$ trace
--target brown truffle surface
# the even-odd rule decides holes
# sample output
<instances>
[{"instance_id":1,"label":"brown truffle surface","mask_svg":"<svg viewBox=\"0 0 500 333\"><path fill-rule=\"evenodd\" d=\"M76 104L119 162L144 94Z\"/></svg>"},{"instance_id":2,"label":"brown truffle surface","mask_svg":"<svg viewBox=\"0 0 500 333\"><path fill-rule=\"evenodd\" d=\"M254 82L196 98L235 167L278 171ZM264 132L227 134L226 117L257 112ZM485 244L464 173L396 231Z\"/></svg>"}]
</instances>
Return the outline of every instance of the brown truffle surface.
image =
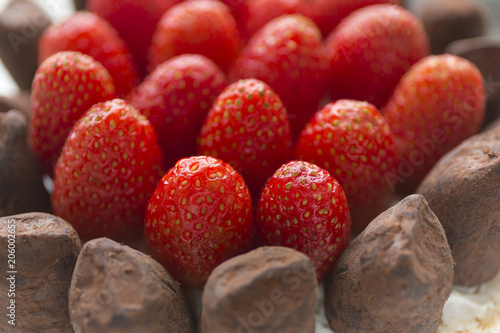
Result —
<instances>
[{"instance_id":1,"label":"brown truffle surface","mask_svg":"<svg viewBox=\"0 0 500 333\"><path fill-rule=\"evenodd\" d=\"M107 238L100 238L85 243L78 259L73 276L69 293L69 308L72 324L75 332L161 332L194 333L195 327L191 312L179 285L161 265L150 257L127 246L121 245Z\"/></svg>"},{"instance_id":2,"label":"brown truffle surface","mask_svg":"<svg viewBox=\"0 0 500 333\"><path fill-rule=\"evenodd\" d=\"M347 333L352 332L436 332L444 305L452 290L453 262L442 226L421 195L411 195L377 217L353 242L345 251L328 277L325 282L325 308L328 320L335 332Z\"/></svg>"},{"instance_id":3,"label":"brown truffle surface","mask_svg":"<svg viewBox=\"0 0 500 333\"><path fill-rule=\"evenodd\" d=\"M21 90L30 90L34 76L38 66L38 43L41 36L44 31L51 23L50 19L40 8L40 7L30 0L11 0L5 9L0 15L0 56L5 66L19 86Z\"/></svg>"},{"instance_id":4,"label":"brown truffle surface","mask_svg":"<svg viewBox=\"0 0 500 333\"><path fill-rule=\"evenodd\" d=\"M446 48L446 53L457 55L470 61L476 65L484 77L486 92L488 96L486 117L484 123L485 126L489 124L500 117L500 39L489 37L479 37L455 41Z\"/></svg>"},{"instance_id":5,"label":"brown truffle surface","mask_svg":"<svg viewBox=\"0 0 500 333\"><path fill-rule=\"evenodd\" d=\"M456 265L454 282L459 285L470 286L480 285L492 279L497 273L500 267L499 255L500 251L500 126L480 134L465 141L442 158L435 166L423 181L417 191L426 197L431 208L438 217L445 230Z\"/></svg>"},{"instance_id":6,"label":"brown truffle surface","mask_svg":"<svg viewBox=\"0 0 500 333\"><path fill-rule=\"evenodd\" d=\"M0 308L6 309L11 299L15 299L16 313L15 326L6 325L0 328L0 332L26 332L49 333L63 333L72 332L68 310L68 292L74 267L81 247L80 241L76 232L69 223L57 217L48 214L38 213L25 214L5 217L0 217L0 251L1 265L0 290L5 293L0 299ZM7 262L9 251L13 247L9 243L12 228L15 228L15 262ZM7 290L12 287L11 280L6 280L14 274L15 298L7 298ZM7 327L7 331L2 330Z\"/></svg>"},{"instance_id":7,"label":"brown truffle surface","mask_svg":"<svg viewBox=\"0 0 500 333\"><path fill-rule=\"evenodd\" d=\"M448 44L456 40L468 38L483 36L489 23L489 18L486 7L483 0L427 0L422 4L420 16L430 39L432 53L436 54L440 54L444 52Z\"/></svg>"},{"instance_id":8,"label":"brown truffle surface","mask_svg":"<svg viewBox=\"0 0 500 333\"><path fill-rule=\"evenodd\" d=\"M26 141L27 129L27 120L22 116L20 112L12 110L6 113L0 113L0 216L12 215L36 211L47 212L51 212L50 197L42 182L42 172L37 162Z\"/></svg>"},{"instance_id":9,"label":"brown truffle surface","mask_svg":"<svg viewBox=\"0 0 500 333\"><path fill-rule=\"evenodd\" d=\"M201 323L198 332L207 333L219 332L286 333L313 333L315 328L315 306L317 298L317 283L313 265L307 256L292 249L281 247L262 247L245 254L241 255L227 261L216 268L210 275L203 294Z\"/></svg>"}]
</instances>

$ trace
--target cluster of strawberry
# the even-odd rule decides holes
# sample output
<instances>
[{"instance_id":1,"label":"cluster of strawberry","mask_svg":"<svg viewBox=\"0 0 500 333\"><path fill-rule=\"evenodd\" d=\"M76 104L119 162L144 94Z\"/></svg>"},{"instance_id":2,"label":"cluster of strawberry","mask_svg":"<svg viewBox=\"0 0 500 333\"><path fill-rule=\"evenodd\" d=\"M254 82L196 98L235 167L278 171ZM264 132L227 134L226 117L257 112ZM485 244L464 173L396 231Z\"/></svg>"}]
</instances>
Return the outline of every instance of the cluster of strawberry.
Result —
<instances>
[{"instance_id":1,"label":"cluster of strawberry","mask_svg":"<svg viewBox=\"0 0 500 333\"><path fill-rule=\"evenodd\" d=\"M479 130L484 117L485 93L481 73L468 61L451 55L429 56L428 38L419 19L400 6L398 0L236 1L197 0L184 2L177 0L118 1L90 0L87 5L90 12L80 12L47 30L40 41L40 64L33 85L29 143L47 173L55 178L52 202L55 213L73 224L83 240L103 236L121 240L139 236L144 228L151 251L177 279L189 286L202 287L213 268L225 260L259 245L282 245L302 251L313 260L320 280L327 274L348 243L351 229L359 233L371 219L386 208L396 187L409 193L442 155ZM409 163L413 171L402 172Z\"/></svg>"}]
</instances>

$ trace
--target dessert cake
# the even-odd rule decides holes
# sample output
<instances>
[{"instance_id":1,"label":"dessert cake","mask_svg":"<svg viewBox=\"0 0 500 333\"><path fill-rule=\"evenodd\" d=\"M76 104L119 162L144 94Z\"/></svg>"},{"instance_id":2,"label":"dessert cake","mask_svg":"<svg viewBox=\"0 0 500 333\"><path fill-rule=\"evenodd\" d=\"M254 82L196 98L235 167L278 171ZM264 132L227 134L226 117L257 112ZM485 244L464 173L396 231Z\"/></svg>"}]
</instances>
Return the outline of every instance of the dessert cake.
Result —
<instances>
[{"instance_id":1,"label":"dessert cake","mask_svg":"<svg viewBox=\"0 0 500 333\"><path fill-rule=\"evenodd\" d=\"M339 1L203 0L184 1L80 0L0 0L0 166L0 251L2 275L0 305L7 315L1 320L0 332L196 332L393 332L500 333L500 125L500 57L495 1L457 0L377 0ZM86 6L90 12L73 14Z\"/></svg>"}]
</instances>

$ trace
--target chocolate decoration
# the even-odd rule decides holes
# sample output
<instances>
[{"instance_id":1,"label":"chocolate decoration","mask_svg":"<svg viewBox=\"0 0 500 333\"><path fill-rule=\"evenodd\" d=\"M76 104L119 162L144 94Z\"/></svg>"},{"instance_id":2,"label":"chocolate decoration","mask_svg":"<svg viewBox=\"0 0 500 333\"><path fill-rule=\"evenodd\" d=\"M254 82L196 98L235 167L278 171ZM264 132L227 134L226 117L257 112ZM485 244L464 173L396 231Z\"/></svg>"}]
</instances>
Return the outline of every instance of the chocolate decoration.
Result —
<instances>
[{"instance_id":1,"label":"chocolate decoration","mask_svg":"<svg viewBox=\"0 0 500 333\"><path fill-rule=\"evenodd\" d=\"M2 259L1 269L0 288L4 293L0 299L0 307L6 311L14 299L15 313L15 326L7 323L5 319L10 320L14 317L8 317L2 319L2 332L40 332L63 333L72 332L68 310L68 292L74 267L81 247L80 241L76 232L69 223L57 217L48 214L38 213L25 214L5 217L0 217L0 255ZM16 295L10 298L7 293L10 289ZM14 261L7 261L8 256L13 254ZM9 309L8 314L14 313Z\"/></svg>"},{"instance_id":2,"label":"chocolate decoration","mask_svg":"<svg viewBox=\"0 0 500 333\"><path fill-rule=\"evenodd\" d=\"M179 285L160 264L141 252L119 244L107 238L99 238L88 242L83 246L75 268L69 294L69 308L72 324L76 332L139 332L143 333L156 332L194 333L195 327L191 312Z\"/></svg>"},{"instance_id":3,"label":"chocolate decoration","mask_svg":"<svg viewBox=\"0 0 500 333\"><path fill-rule=\"evenodd\" d=\"M315 306L317 298L317 283L313 265L306 255L285 247L262 247L255 250L228 260L216 268L211 274L205 287L203 296L201 322L199 329L200 333L229 332L262 333L266 332L281 333L313 333L315 328Z\"/></svg>"},{"instance_id":4,"label":"chocolate decoration","mask_svg":"<svg viewBox=\"0 0 500 333\"><path fill-rule=\"evenodd\" d=\"M46 212L51 212L50 197L42 182L43 173L28 145L26 140L27 132L27 119L18 111L12 110L6 113L0 113L0 216L4 216L37 211Z\"/></svg>"},{"instance_id":5,"label":"chocolate decoration","mask_svg":"<svg viewBox=\"0 0 500 333\"><path fill-rule=\"evenodd\" d=\"M485 126L489 124L500 117L500 39L489 37L476 37L478 38L463 39L452 43L446 48L446 53L457 55L470 61L476 65L484 77L486 92L488 96L486 116L484 123Z\"/></svg>"},{"instance_id":6,"label":"chocolate decoration","mask_svg":"<svg viewBox=\"0 0 500 333\"><path fill-rule=\"evenodd\" d=\"M487 14L487 8L482 0L427 0L422 4L420 16L427 32L430 38L432 54L440 54L444 52L448 44L456 40L468 38L477 37L484 35L490 20Z\"/></svg>"},{"instance_id":7,"label":"chocolate decoration","mask_svg":"<svg viewBox=\"0 0 500 333\"><path fill-rule=\"evenodd\" d=\"M47 15L33 2L29 0L11 0L5 9L0 15L0 57L6 67L21 90L30 90L34 76L38 66L38 42L45 29L52 23Z\"/></svg>"},{"instance_id":8,"label":"chocolate decoration","mask_svg":"<svg viewBox=\"0 0 500 333\"><path fill-rule=\"evenodd\" d=\"M500 266L499 254L500 250L500 126L489 131L482 133L467 140L451 151L440 160L422 182L417 191L426 197L432 210L436 213L445 230L456 265L455 270L455 284L467 286L476 286L491 280L498 273Z\"/></svg>"},{"instance_id":9,"label":"chocolate decoration","mask_svg":"<svg viewBox=\"0 0 500 333\"><path fill-rule=\"evenodd\" d=\"M325 282L325 308L328 320L335 332L381 332L437 332L443 307L452 290L453 262L442 226L421 195L411 195L377 217L353 242L345 251L328 277Z\"/></svg>"}]
</instances>

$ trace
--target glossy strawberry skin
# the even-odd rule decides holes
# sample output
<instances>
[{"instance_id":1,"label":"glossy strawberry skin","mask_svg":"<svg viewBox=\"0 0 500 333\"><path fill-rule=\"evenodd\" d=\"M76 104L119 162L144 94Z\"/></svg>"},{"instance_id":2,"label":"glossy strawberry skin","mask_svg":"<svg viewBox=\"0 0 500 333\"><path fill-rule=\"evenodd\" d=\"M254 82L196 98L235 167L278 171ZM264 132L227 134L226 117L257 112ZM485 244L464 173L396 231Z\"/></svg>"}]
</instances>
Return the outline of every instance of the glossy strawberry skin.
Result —
<instances>
[{"instance_id":1,"label":"glossy strawberry skin","mask_svg":"<svg viewBox=\"0 0 500 333\"><path fill-rule=\"evenodd\" d=\"M441 157L460 143L480 130L485 116L486 93L482 75L474 65L465 59L451 55L428 56L412 67L402 79L383 112L384 116L394 135L396 144L401 156L398 172L391 177L391 181L404 193L409 193L415 190L420 182Z\"/></svg>"},{"instance_id":2,"label":"glossy strawberry skin","mask_svg":"<svg viewBox=\"0 0 500 333\"><path fill-rule=\"evenodd\" d=\"M134 87L139 83L138 71L131 54L125 44L119 37L116 31L103 19L93 13L79 12L59 23L51 26L43 33L39 45L39 60L40 62L55 53L62 51L78 51L92 57L103 65L109 72L113 79L117 95L122 98Z\"/></svg>"},{"instance_id":3,"label":"glossy strawberry skin","mask_svg":"<svg viewBox=\"0 0 500 333\"><path fill-rule=\"evenodd\" d=\"M200 154L213 156L221 159L232 166L236 171L242 175L254 198L258 198L261 190L265 183L275 170L291 158L291 134L286 112L280 99L269 86L258 80L251 79L238 81L225 89L217 99L204 122L199 139L198 150Z\"/></svg>"},{"instance_id":4,"label":"glossy strawberry skin","mask_svg":"<svg viewBox=\"0 0 500 333\"><path fill-rule=\"evenodd\" d=\"M186 287L202 289L211 271L222 262L250 250L253 242L252 205L249 192L241 176L227 164L220 160L210 157L198 156L181 160L162 178L149 203L145 223L146 239L154 257L162 263L172 275Z\"/></svg>"},{"instance_id":5,"label":"glossy strawberry skin","mask_svg":"<svg viewBox=\"0 0 500 333\"><path fill-rule=\"evenodd\" d=\"M136 238L142 234L147 203L163 172L161 151L156 141L156 136L153 128L147 119L123 100L117 99L94 105L75 125L70 134L55 168L54 189L52 196L52 202L54 213L72 224L82 240L86 240L99 237L107 237L117 240L124 240Z\"/></svg>"},{"instance_id":6,"label":"glossy strawberry skin","mask_svg":"<svg viewBox=\"0 0 500 333\"><path fill-rule=\"evenodd\" d=\"M401 4L401 0L276 0L272 1L264 0L245 0L246 7L240 6L238 14L239 22L244 35L248 38L253 35L266 24L273 19L285 14L300 14L313 20L321 30L322 34L326 37L343 19L356 10L370 5L381 4Z\"/></svg>"},{"instance_id":7,"label":"glossy strawberry skin","mask_svg":"<svg viewBox=\"0 0 500 333\"><path fill-rule=\"evenodd\" d=\"M148 64L147 54L152 42L152 37L156 29L158 23L165 12L174 5L182 1L180 0L144 0L140 1L130 0L89 0L86 5L89 11L97 14L106 20L118 33L122 40L126 43L134 58L140 70L142 75L145 75Z\"/></svg>"},{"instance_id":8,"label":"glossy strawberry skin","mask_svg":"<svg viewBox=\"0 0 500 333\"><path fill-rule=\"evenodd\" d=\"M107 70L92 58L77 52L60 52L46 59L37 70L32 87L31 102L31 113L29 129L29 144L46 173L52 176L55 164L68 135L71 129L78 119L95 103L106 101L115 97L112 80Z\"/></svg>"},{"instance_id":9,"label":"glossy strawberry skin","mask_svg":"<svg viewBox=\"0 0 500 333\"><path fill-rule=\"evenodd\" d=\"M328 64L320 31L312 21L299 15L290 15L277 18L270 22L251 39L246 47L242 52L233 69L230 77L231 81L247 78L255 78L263 81L272 87L275 92L279 95L286 107L294 137L298 137L302 129L318 109L319 99L326 93L328 73Z\"/></svg>"},{"instance_id":10,"label":"glossy strawberry skin","mask_svg":"<svg viewBox=\"0 0 500 333\"><path fill-rule=\"evenodd\" d=\"M345 192L349 202L352 219L352 230L357 233L362 231L369 222L388 207L388 202L391 198L392 191L385 177L396 170L398 156L393 136L388 125L375 107L368 103L349 100L340 100L326 106L317 113L301 134L295 148L295 158L315 164L326 170L337 179Z\"/></svg>"},{"instance_id":11,"label":"glossy strawberry skin","mask_svg":"<svg viewBox=\"0 0 500 333\"><path fill-rule=\"evenodd\" d=\"M404 73L416 62L429 54L429 41L421 21L410 12L396 5L375 5L358 10L346 18L330 35L326 43L327 54L330 62L330 93L332 100L345 99L352 99L370 102L380 109L384 106Z\"/></svg>"},{"instance_id":12,"label":"glossy strawberry skin","mask_svg":"<svg viewBox=\"0 0 500 333\"><path fill-rule=\"evenodd\" d=\"M340 185L327 171L307 162L291 161L277 170L274 176L270 178L265 187L258 203L256 226L258 240L261 245L282 246L293 248L309 256L314 263L317 277L319 281L323 280L349 243L351 221L346 196Z\"/></svg>"},{"instance_id":13,"label":"glossy strawberry skin","mask_svg":"<svg viewBox=\"0 0 500 333\"><path fill-rule=\"evenodd\" d=\"M201 54L210 59L226 72L236 59L241 47L241 42L236 23L227 6L220 2L208 0L197 0L182 3L174 6L164 14L157 27L150 51L150 65L151 70L163 62L181 54Z\"/></svg>"},{"instance_id":14,"label":"glossy strawberry skin","mask_svg":"<svg viewBox=\"0 0 500 333\"><path fill-rule=\"evenodd\" d=\"M196 153L196 140L205 119L216 98L226 86L226 80L222 71L211 60L199 55L181 55L170 60L157 67L153 73L139 86L131 92L127 100L149 119L156 131L159 143L163 150L164 164L167 170L173 166L180 158L192 156Z\"/></svg>"}]
</instances>

